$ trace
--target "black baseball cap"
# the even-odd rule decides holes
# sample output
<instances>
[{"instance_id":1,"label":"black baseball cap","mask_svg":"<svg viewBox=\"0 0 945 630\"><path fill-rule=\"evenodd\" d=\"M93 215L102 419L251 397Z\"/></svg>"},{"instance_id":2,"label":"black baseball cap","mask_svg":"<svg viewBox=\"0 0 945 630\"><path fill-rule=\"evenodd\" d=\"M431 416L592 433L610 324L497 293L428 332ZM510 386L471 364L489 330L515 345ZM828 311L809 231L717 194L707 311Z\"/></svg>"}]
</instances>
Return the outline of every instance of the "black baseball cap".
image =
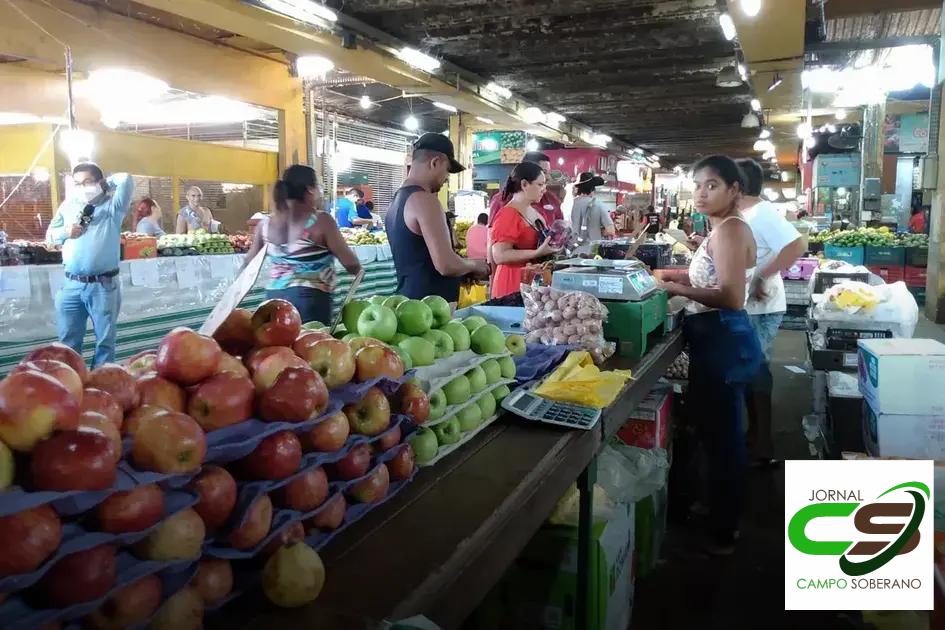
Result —
<instances>
[{"instance_id":1,"label":"black baseball cap","mask_svg":"<svg viewBox=\"0 0 945 630\"><path fill-rule=\"evenodd\" d=\"M466 167L462 165L455 159L454 148L453 144L450 139L442 134L429 132L422 135L413 143L413 151L424 150L437 152L446 156L450 162L449 172L454 174L466 170Z\"/></svg>"}]
</instances>

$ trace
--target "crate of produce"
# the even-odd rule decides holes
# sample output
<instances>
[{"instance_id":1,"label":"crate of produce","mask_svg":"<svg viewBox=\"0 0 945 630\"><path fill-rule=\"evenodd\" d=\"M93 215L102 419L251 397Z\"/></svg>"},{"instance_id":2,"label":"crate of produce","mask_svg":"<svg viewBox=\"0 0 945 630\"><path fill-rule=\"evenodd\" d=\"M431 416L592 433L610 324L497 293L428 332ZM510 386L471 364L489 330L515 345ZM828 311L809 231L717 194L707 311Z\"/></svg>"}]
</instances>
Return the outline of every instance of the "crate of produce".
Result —
<instances>
[{"instance_id":1,"label":"crate of produce","mask_svg":"<svg viewBox=\"0 0 945 630\"><path fill-rule=\"evenodd\" d=\"M151 258L155 258L158 254L157 239L153 237L136 236L132 238L123 237L121 241L121 258L124 260L130 260Z\"/></svg>"},{"instance_id":2,"label":"crate of produce","mask_svg":"<svg viewBox=\"0 0 945 630\"><path fill-rule=\"evenodd\" d=\"M925 288L927 283L927 268L923 266L908 266L904 268L904 280L908 287Z\"/></svg>"},{"instance_id":3,"label":"crate of produce","mask_svg":"<svg viewBox=\"0 0 945 630\"><path fill-rule=\"evenodd\" d=\"M893 266L900 267L905 265L905 248L897 246L876 246L868 245L865 249L865 262L868 266L872 265Z\"/></svg>"},{"instance_id":4,"label":"crate of produce","mask_svg":"<svg viewBox=\"0 0 945 630\"><path fill-rule=\"evenodd\" d=\"M919 266L923 267L927 266L928 258L928 246L912 247L905 248L905 264L909 266Z\"/></svg>"},{"instance_id":5,"label":"crate of produce","mask_svg":"<svg viewBox=\"0 0 945 630\"><path fill-rule=\"evenodd\" d=\"M817 258L800 258L787 270L781 272L782 278L786 280L797 280L808 281L820 264Z\"/></svg>"},{"instance_id":6,"label":"crate of produce","mask_svg":"<svg viewBox=\"0 0 945 630\"><path fill-rule=\"evenodd\" d=\"M870 272L880 277L887 284L903 281L905 277L905 268L902 266L890 266L868 265Z\"/></svg>"},{"instance_id":7,"label":"crate of produce","mask_svg":"<svg viewBox=\"0 0 945 630\"><path fill-rule=\"evenodd\" d=\"M861 246L839 246L830 244L826 244L824 250L825 257L829 259L841 261L856 265L862 265L865 260L865 249Z\"/></svg>"}]
</instances>

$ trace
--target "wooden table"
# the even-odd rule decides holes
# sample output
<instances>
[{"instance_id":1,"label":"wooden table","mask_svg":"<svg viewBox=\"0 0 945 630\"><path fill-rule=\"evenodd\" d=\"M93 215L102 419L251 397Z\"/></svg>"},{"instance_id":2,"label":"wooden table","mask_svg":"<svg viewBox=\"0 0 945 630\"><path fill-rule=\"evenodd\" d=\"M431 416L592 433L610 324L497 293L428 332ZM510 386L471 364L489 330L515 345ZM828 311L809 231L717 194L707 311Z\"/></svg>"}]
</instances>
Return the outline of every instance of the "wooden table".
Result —
<instances>
[{"instance_id":1,"label":"wooden table","mask_svg":"<svg viewBox=\"0 0 945 630\"><path fill-rule=\"evenodd\" d=\"M329 579L316 604L297 610L282 611L265 604L258 595L246 597L218 616L213 625L258 628L300 627L323 628L371 628L383 620L396 620L423 613L444 628L458 628L502 575L550 514L558 500L579 477L594 479L586 472L606 438L618 430L636 404L645 396L682 349L681 334L676 330L661 341L637 364L615 357L606 367L633 369L634 378L604 414L599 430L575 431L537 424L527 424L511 415L501 419L460 450L433 467L423 469L395 500L377 509L334 540L323 552Z\"/></svg>"}]
</instances>

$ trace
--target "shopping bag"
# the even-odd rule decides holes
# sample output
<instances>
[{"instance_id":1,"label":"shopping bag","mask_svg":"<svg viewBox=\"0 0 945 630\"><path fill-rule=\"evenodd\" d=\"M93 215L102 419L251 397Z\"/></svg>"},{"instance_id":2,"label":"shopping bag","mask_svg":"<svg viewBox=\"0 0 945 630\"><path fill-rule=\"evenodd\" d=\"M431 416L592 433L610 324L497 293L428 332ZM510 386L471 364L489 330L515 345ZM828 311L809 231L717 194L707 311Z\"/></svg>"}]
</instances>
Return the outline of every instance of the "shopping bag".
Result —
<instances>
[{"instance_id":1,"label":"shopping bag","mask_svg":"<svg viewBox=\"0 0 945 630\"><path fill-rule=\"evenodd\" d=\"M460 291L458 303L458 308L463 308L484 302L488 299L487 286L484 284L469 284L460 286Z\"/></svg>"},{"instance_id":2,"label":"shopping bag","mask_svg":"<svg viewBox=\"0 0 945 630\"><path fill-rule=\"evenodd\" d=\"M534 390L537 395L553 400L598 408L605 408L613 402L622 390L627 380L631 379L631 372L626 370L602 371L595 365L590 353L582 350L570 353L563 363Z\"/></svg>"}]
</instances>

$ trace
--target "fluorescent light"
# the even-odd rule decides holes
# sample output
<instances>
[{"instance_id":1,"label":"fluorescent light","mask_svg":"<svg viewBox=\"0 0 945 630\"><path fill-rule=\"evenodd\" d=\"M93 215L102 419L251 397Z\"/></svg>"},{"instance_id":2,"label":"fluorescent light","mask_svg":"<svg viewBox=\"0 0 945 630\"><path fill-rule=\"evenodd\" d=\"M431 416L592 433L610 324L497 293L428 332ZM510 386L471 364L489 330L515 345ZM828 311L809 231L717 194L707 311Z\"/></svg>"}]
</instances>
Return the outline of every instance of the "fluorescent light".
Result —
<instances>
[{"instance_id":1,"label":"fluorescent light","mask_svg":"<svg viewBox=\"0 0 945 630\"><path fill-rule=\"evenodd\" d=\"M540 147L538 141L534 139L530 139L526 144L526 151L538 151Z\"/></svg>"},{"instance_id":2,"label":"fluorescent light","mask_svg":"<svg viewBox=\"0 0 945 630\"><path fill-rule=\"evenodd\" d=\"M476 115L476 120L477 120L486 124L493 125L496 123L491 119L485 117L477 116Z\"/></svg>"},{"instance_id":3,"label":"fluorescent light","mask_svg":"<svg viewBox=\"0 0 945 630\"><path fill-rule=\"evenodd\" d=\"M741 8L743 12L749 17L754 17L758 15L761 9L761 0L741 0Z\"/></svg>"},{"instance_id":4,"label":"fluorescent light","mask_svg":"<svg viewBox=\"0 0 945 630\"><path fill-rule=\"evenodd\" d=\"M771 130L767 128L763 128L759 134L759 139L765 140L771 138L772 134Z\"/></svg>"},{"instance_id":5,"label":"fluorescent light","mask_svg":"<svg viewBox=\"0 0 945 630\"><path fill-rule=\"evenodd\" d=\"M778 73L776 73L773 79L771 84L768 89L769 92L773 91L780 86L783 82L782 76Z\"/></svg>"},{"instance_id":6,"label":"fluorescent light","mask_svg":"<svg viewBox=\"0 0 945 630\"><path fill-rule=\"evenodd\" d=\"M98 103L105 104L109 100L123 97L126 101L129 94L134 94L134 99L138 102L152 100L164 95L169 89L169 85L164 81L140 72L118 68L104 68L91 71L88 79L81 90Z\"/></svg>"},{"instance_id":7,"label":"fluorescent light","mask_svg":"<svg viewBox=\"0 0 945 630\"><path fill-rule=\"evenodd\" d=\"M333 22L337 21L337 15L327 7L320 3L309 0L260 0L264 6L274 11L301 21L308 22L312 22L312 18L317 18L314 24L319 25L318 20Z\"/></svg>"},{"instance_id":8,"label":"fluorescent light","mask_svg":"<svg viewBox=\"0 0 945 630\"><path fill-rule=\"evenodd\" d=\"M748 76L747 69L744 64L738 62L737 69L739 74L743 82L748 81Z\"/></svg>"},{"instance_id":9,"label":"fluorescent light","mask_svg":"<svg viewBox=\"0 0 945 630\"><path fill-rule=\"evenodd\" d=\"M736 36L736 28L733 20L728 13L721 13L719 16L719 21L723 34L727 40L732 41Z\"/></svg>"},{"instance_id":10,"label":"fluorescent light","mask_svg":"<svg viewBox=\"0 0 945 630\"><path fill-rule=\"evenodd\" d=\"M848 115L846 110L844 109L838 109L835 115L836 120L841 121L845 120L847 116Z\"/></svg>"},{"instance_id":11,"label":"fluorescent light","mask_svg":"<svg viewBox=\"0 0 945 630\"><path fill-rule=\"evenodd\" d=\"M760 112L762 107L760 100L756 98L753 98L750 103L752 110L756 112Z\"/></svg>"},{"instance_id":12,"label":"fluorescent light","mask_svg":"<svg viewBox=\"0 0 945 630\"><path fill-rule=\"evenodd\" d=\"M404 47L396 52L396 56L409 65L424 71L431 73L440 68L441 62L437 59L423 53L411 47Z\"/></svg>"},{"instance_id":13,"label":"fluorescent light","mask_svg":"<svg viewBox=\"0 0 945 630\"><path fill-rule=\"evenodd\" d=\"M296 64L297 75L303 80L322 79L334 68L334 63L330 60L322 56L316 55L297 57Z\"/></svg>"},{"instance_id":14,"label":"fluorescent light","mask_svg":"<svg viewBox=\"0 0 945 630\"><path fill-rule=\"evenodd\" d=\"M484 137L480 142L480 146L482 150L490 152L497 151L499 148L499 143L495 138L491 137Z\"/></svg>"},{"instance_id":15,"label":"fluorescent light","mask_svg":"<svg viewBox=\"0 0 945 630\"><path fill-rule=\"evenodd\" d=\"M404 120L404 126L407 130L412 131L416 131L419 127L419 122L417 118L411 114Z\"/></svg>"},{"instance_id":16,"label":"fluorescent light","mask_svg":"<svg viewBox=\"0 0 945 630\"><path fill-rule=\"evenodd\" d=\"M452 113L457 113L458 109L454 106L441 102L433 102L433 105L438 108Z\"/></svg>"},{"instance_id":17,"label":"fluorescent light","mask_svg":"<svg viewBox=\"0 0 945 630\"><path fill-rule=\"evenodd\" d=\"M509 89L502 86L494 82L489 82L485 87L485 89L505 99L511 99L512 93Z\"/></svg>"},{"instance_id":18,"label":"fluorescent light","mask_svg":"<svg viewBox=\"0 0 945 630\"><path fill-rule=\"evenodd\" d=\"M368 95L362 95L359 100L359 104L361 108L366 110L371 108L372 102Z\"/></svg>"},{"instance_id":19,"label":"fluorescent light","mask_svg":"<svg viewBox=\"0 0 945 630\"><path fill-rule=\"evenodd\" d=\"M538 107L527 107L522 114L522 117L525 122L529 124L537 124L544 121L544 114Z\"/></svg>"}]
</instances>

